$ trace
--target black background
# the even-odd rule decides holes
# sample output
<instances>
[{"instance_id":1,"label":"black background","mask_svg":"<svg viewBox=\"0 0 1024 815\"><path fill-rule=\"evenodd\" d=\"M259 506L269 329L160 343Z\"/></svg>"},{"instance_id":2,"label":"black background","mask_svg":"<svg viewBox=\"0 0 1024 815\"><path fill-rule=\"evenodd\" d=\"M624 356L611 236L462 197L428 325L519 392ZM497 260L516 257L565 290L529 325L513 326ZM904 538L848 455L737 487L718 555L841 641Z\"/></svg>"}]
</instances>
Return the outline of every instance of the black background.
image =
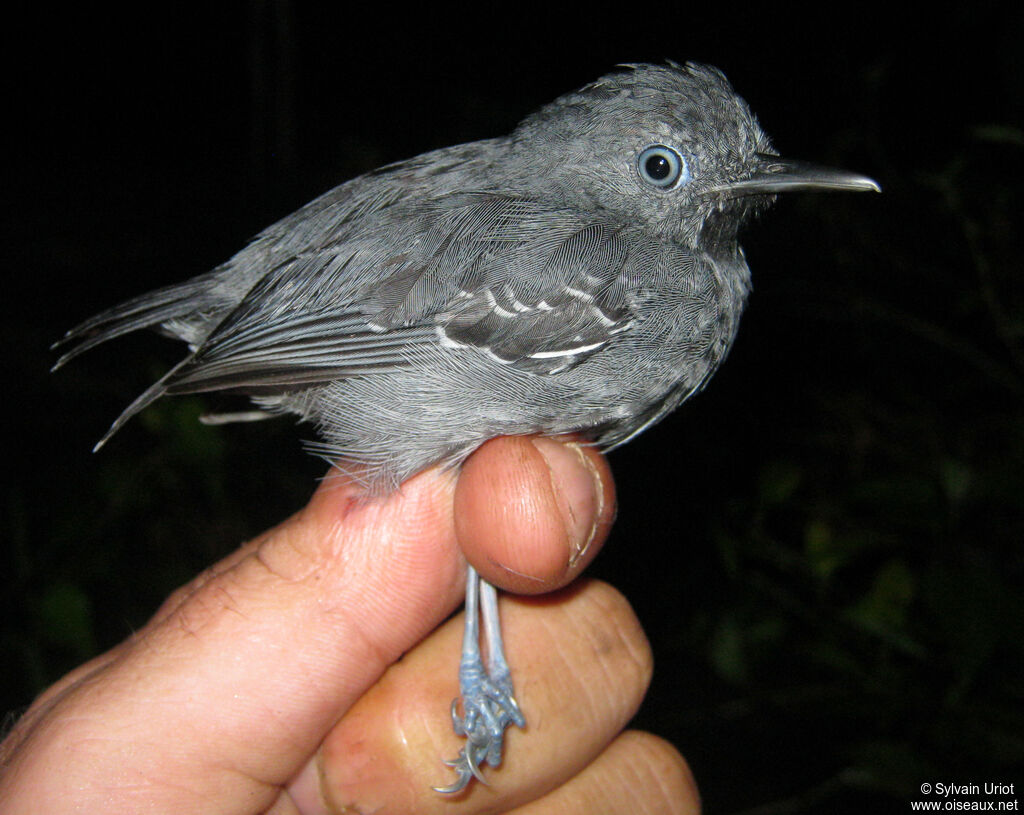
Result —
<instances>
[{"instance_id":1,"label":"black background","mask_svg":"<svg viewBox=\"0 0 1024 815\"><path fill-rule=\"evenodd\" d=\"M312 432L283 422L213 429L197 425L202 399L164 400L131 423L96 457L88 451L122 407L179 356L179 348L149 336L117 341L50 377L48 345L75 322L131 295L205 271L230 256L255 232L335 184L377 165L445 145L506 133L526 112L626 61L698 60L722 67L785 155L862 171L880 180L885 195L792 196L750 229L744 243L754 273L755 292L733 353L706 392L657 428L611 456L621 500L616 530L593 570L629 596L652 638L657 664L654 685L636 724L670 738L691 761L709 812L903 812L922 782L1020 782L1024 754L1021 591L1024 476L1024 297L1021 290L1022 17L1007 4L983 3L922 15L864 3L812 11L641 5L559 12L503 7L354 16L347 4L238 3L15 13L4 36L5 134L3 330L7 465L3 503L2 707L15 712L62 673L141 626L167 592L244 540L303 505L323 467L297 443Z\"/></svg>"}]
</instances>

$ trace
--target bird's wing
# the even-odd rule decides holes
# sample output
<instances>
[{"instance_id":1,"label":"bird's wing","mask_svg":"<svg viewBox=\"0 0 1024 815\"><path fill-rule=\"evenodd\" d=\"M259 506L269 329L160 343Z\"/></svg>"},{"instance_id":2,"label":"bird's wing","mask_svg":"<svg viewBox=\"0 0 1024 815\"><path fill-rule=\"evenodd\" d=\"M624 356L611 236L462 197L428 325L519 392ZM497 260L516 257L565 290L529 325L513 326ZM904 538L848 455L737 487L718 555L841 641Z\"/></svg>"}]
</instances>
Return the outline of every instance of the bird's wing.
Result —
<instances>
[{"instance_id":1,"label":"bird's wing","mask_svg":"<svg viewBox=\"0 0 1024 815\"><path fill-rule=\"evenodd\" d=\"M55 365L55 369L88 350L111 339L147 327L186 342L194 349L237 307L249 290L263 278L289 268L298 259L310 259L319 254L329 264L332 248L362 229L366 222L405 200L422 195L440 170L472 166L481 161L502 142L499 138L442 149L378 169L329 190L264 230L230 260L208 273L146 293L94 316L71 329L53 347L68 348Z\"/></svg>"},{"instance_id":2,"label":"bird's wing","mask_svg":"<svg viewBox=\"0 0 1024 815\"><path fill-rule=\"evenodd\" d=\"M181 367L164 383L166 391L178 393L225 389L267 393L405 366L426 346L446 345L489 355L502 363L543 375L575 365L630 327L635 317L632 299L639 264L631 261L630 243L620 224L515 198L481 193L459 194L395 209L345 240L291 257L266 274Z\"/></svg>"}]
</instances>

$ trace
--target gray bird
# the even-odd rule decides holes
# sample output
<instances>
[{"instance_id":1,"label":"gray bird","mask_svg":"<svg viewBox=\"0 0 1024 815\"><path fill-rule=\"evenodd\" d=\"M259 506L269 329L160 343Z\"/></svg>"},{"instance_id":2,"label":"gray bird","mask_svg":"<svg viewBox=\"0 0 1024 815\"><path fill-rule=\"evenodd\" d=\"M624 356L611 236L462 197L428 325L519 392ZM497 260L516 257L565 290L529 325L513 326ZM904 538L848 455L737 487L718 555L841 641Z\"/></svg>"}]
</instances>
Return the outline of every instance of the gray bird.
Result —
<instances>
[{"instance_id":1,"label":"gray bird","mask_svg":"<svg viewBox=\"0 0 1024 815\"><path fill-rule=\"evenodd\" d=\"M164 395L228 390L250 394L257 410L218 417L221 422L290 413L314 423L322 440L312 448L362 483L370 495L384 495L430 464L457 465L485 440L501 435L578 433L608 451L656 423L705 385L730 349L752 283L737 234L744 222L773 203L775 193L799 189L880 190L868 177L780 159L745 103L715 67L671 64L626 66L533 112L508 136L441 149L367 173L333 189L262 232L229 261L202 276L143 295L83 322L57 344L76 342L55 367L100 343L137 329L152 328L188 344L190 354L134 401L114 423L97 449L133 415ZM459 674L462 712L452 703L453 726L468 741L452 762L457 778L440 792L456 792L501 760L503 734L508 724L524 725L501 646L495 589L468 568L466 630ZM487 661L480 654L480 625L487 640Z\"/></svg>"}]
</instances>

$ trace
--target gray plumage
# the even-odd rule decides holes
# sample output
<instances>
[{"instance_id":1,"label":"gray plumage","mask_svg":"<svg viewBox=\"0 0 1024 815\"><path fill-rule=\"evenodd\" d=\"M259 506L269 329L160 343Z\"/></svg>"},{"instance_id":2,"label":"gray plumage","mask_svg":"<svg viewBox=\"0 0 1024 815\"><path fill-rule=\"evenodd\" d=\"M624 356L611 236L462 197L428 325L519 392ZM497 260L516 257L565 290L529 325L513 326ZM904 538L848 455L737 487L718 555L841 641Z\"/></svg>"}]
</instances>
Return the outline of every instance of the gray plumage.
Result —
<instances>
[{"instance_id":1,"label":"gray plumage","mask_svg":"<svg viewBox=\"0 0 1024 815\"><path fill-rule=\"evenodd\" d=\"M296 414L316 424L322 441L314 448L361 479L372 493L384 494L432 463L458 464L485 440L499 435L578 432L608 450L652 425L701 388L726 356L750 289L750 273L736 238L740 227L780 191L801 188L878 189L868 178L780 160L749 109L714 67L669 64L627 66L530 114L509 136L442 149L368 173L328 192L259 234L244 250L206 275L138 297L77 326L62 342L78 342L57 364L115 336L150 327L188 343L191 354L130 405L100 444L136 413L162 395L224 390L248 393L263 412ZM471 739L456 765L464 784L482 762L500 760L500 734L490 722L487 742ZM492 694L477 707L502 723L518 720L510 683L503 703Z\"/></svg>"},{"instance_id":2,"label":"gray plumage","mask_svg":"<svg viewBox=\"0 0 1024 815\"><path fill-rule=\"evenodd\" d=\"M352 471L375 492L385 492L434 462L458 463L486 439L502 434L582 432L609 449L662 417L701 386L723 359L732 341L751 282L735 234L746 217L767 202L766 197L709 195L707 191L746 177L772 148L748 108L715 68L642 65L625 69L551 103L526 119L510 136L443 149L369 173L330 191L264 231L232 259L208 274L140 297L77 326L64 340L83 340L59 362L115 336L149 326L189 343L193 353L127 409L104 440L137 412L162 395L229 389L251 393L265 411L296 413L316 424L322 438L318 453L360 465ZM651 144L670 144L689 158L690 183L668 191L651 188L637 172L637 154Z\"/></svg>"}]
</instances>

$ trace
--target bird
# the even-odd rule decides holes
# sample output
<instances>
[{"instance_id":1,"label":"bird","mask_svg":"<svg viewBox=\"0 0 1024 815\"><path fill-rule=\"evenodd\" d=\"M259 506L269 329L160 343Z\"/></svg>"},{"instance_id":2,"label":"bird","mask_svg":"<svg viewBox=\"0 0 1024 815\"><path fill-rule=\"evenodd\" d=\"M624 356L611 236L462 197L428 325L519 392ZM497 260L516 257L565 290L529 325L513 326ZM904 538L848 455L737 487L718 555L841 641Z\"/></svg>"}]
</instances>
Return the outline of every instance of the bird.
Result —
<instances>
[{"instance_id":1,"label":"bird","mask_svg":"<svg viewBox=\"0 0 1024 815\"><path fill-rule=\"evenodd\" d=\"M731 349L751 287L751 274L738 240L742 225L769 208L779 193L795 190L881 191L867 176L782 158L722 71L702 63L627 64L531 113L508 135L443 148L373 170L335 187L258 234L233 257L205 274L139 296L82 322L54 345L67 348L54 369L95 346L141 328L187 343L188 354L130 404L96 445L97 450L132 417L162 396L218 391L247 394L253 410L210 417L216 423L294 414L315 426L319 437L309 448L352 477L370 500L396 490L406 479L432 465L456 467L486 440L503 435L576 435L603 450L615 449L658 422L705 386ZM465 634L451 721L466 744L449 764L457 778L438 792L457 793L501 762L505 730L525 725L502 646L495 588L468 566Z\"/></svg>"}]
</instances>

